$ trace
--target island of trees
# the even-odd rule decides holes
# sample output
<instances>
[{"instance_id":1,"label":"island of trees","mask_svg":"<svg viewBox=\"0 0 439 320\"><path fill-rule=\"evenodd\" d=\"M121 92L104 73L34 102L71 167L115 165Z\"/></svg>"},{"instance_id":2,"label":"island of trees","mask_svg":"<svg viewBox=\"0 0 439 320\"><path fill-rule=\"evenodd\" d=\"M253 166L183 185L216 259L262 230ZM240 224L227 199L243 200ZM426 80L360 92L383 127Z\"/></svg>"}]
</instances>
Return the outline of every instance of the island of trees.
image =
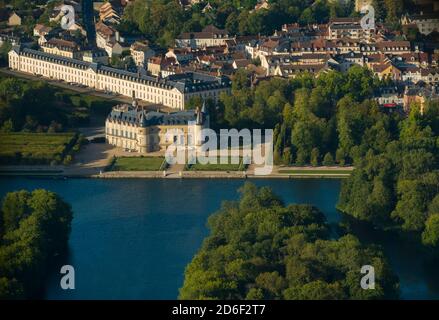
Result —
<instances>
[{"instance_id":1,"label":"island of trees","mask_svg":"<svg viewBox=\"0 0 439 320\"><path fill-rule=\"evenodd\" d=\"M8 193L3 199L0 214L0 299L15 299L38 298L42 291L49 267L54 258L66 252L71 227L72 215L71 207L56 194L45 190L40 189L32 192L22 191Z\"/></svg>"},{"instance_id":2,"label":"island of trees","mask_svg":"<svg viewBox=\"0 0 439 320\"><path fill-rule=\"evenodd\" d=\"M398 283L381 252L375 247L362 245L353 235L346 235L336 240L331 239L324 215L315 207L308 205L286 205L267 187L257 188L254 184L246 183L240 190L241 196L239 201L224 202L220 211L209 218L210 236L206 238L200 250L186 269L184 285L180 290L180 299L363 299L398 298ZM371 265L375 266L376 280L375 290L365 290L361 288L360 281L363 276L360 271L363 265Z\"/></svg>"}]
</instances>

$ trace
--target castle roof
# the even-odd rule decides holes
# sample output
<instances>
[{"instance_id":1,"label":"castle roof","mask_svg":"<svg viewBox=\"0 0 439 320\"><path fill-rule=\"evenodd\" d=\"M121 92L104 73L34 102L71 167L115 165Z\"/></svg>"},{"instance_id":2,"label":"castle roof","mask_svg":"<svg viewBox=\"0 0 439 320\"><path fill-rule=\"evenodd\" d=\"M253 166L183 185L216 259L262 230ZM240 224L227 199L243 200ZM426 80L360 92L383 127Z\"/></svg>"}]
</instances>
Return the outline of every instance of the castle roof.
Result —
<instances>
[{"instance_id":1,"label":"castle roof","mask_svg":"<svg viewBox=\"0 0 439 320\"><path fill-rule=\"evenodd\" d=\"M108 120L127 123L133 125L141 127L158 126L164 126L187 125L191 122L197 122L197 112L194 110L182 111L170 113L166 113L158 111L148 111L125 104L114 107L108 116Z\"/></svg>"}]
</instances>

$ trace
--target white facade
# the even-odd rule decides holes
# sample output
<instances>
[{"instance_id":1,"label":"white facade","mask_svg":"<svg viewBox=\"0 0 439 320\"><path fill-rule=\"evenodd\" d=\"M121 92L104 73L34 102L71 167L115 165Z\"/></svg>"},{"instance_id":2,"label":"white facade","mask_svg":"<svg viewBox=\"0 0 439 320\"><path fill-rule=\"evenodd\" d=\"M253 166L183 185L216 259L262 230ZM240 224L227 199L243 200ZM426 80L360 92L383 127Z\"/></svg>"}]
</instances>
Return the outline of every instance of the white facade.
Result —
<instances>
[{"instance_id":1,"label":"white facade","mask_svg":"<svg viewBox=\"0 0 439 320\"><path fill-rule=\"evenodd\" d=\"M209 77L206 81L195 79L196 75L192 74L179 75L177 79L161 79L145 76L93 63L61 57L34 50L14 47L9 53L9 68L15 70L52 79L81 84L97 90L115 93L156 104L161 104L168 107L183 110L187 101L194 96L199 96L204 99L210 99L217 101L221 92L230 92L230 82L223 78L217 77ZM193 82L187 81L192 76Z\"/></svg>"}]
</instances>

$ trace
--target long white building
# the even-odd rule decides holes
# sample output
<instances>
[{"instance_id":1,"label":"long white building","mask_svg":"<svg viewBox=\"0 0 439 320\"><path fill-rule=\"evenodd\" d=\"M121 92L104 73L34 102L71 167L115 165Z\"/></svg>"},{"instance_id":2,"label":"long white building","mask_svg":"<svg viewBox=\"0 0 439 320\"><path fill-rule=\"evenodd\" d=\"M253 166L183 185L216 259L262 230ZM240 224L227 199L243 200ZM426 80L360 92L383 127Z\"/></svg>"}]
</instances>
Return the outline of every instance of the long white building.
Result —
<instances>
[{"instance_id":1,"label":"long white building","mask_svg":"<svg viewBox=\"0 0 439 320\"><path fill-rule=\"evenodd\" d=\"M230 80L226 77L217 77L193 72L182 74L172 75L164 79L143 75L98 64L59 56L18 46L14 46L9 53L9 65L11 69L47 78L85 85L96 90L115 93L152 103L158 104L177 109L184 110L186 104L193 96L198 96L204 99L210 99L217 101L222 92L230 93Z\"/></svg>"}]
</instances>

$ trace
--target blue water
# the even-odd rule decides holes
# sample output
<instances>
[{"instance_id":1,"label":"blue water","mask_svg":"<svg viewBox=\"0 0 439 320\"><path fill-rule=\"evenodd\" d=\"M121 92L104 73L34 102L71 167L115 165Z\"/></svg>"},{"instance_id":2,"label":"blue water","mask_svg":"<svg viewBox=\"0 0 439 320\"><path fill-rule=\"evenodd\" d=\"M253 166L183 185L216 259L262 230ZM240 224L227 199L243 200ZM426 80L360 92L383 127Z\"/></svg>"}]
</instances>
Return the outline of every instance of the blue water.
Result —
<instances>
[{"instance_id":1,"label":"blue water","mask_svg":"<svg viewBox=\"0 0 439 320\"><path fill-rule=\"evenodd\" d=\"M76 290L62 291L59 285L60 275L55 271L48 281L46 298L51 299L175 299L183 282L184 270L208 234L206 223L209 215L219 209L222 201L237 199L238 195L236 190L243 184L244 180L127 180L73 179L66 180L19 178L0 178L0 197L8 192L23 189L32 190L38 188L43 188L56 192L72 205L74 216L67 260L62 263L74 266L75 270ZM260 186L265 185L270 187L287 203L307 203L315 205L326 215L329 222L336 225L342 218L335 208L340 188L340 180L250 180ZM395 270L402 270L405 278L401 278L401 290L404 298L439 298L439 289L430 283L433 279L421 269L411 265L404 272L404 259L397 254L390 261ZM385 239L383 245L395 254L394 249ZM411 257L415 262L418 257Z\"/></svg>"}]
</instances>

